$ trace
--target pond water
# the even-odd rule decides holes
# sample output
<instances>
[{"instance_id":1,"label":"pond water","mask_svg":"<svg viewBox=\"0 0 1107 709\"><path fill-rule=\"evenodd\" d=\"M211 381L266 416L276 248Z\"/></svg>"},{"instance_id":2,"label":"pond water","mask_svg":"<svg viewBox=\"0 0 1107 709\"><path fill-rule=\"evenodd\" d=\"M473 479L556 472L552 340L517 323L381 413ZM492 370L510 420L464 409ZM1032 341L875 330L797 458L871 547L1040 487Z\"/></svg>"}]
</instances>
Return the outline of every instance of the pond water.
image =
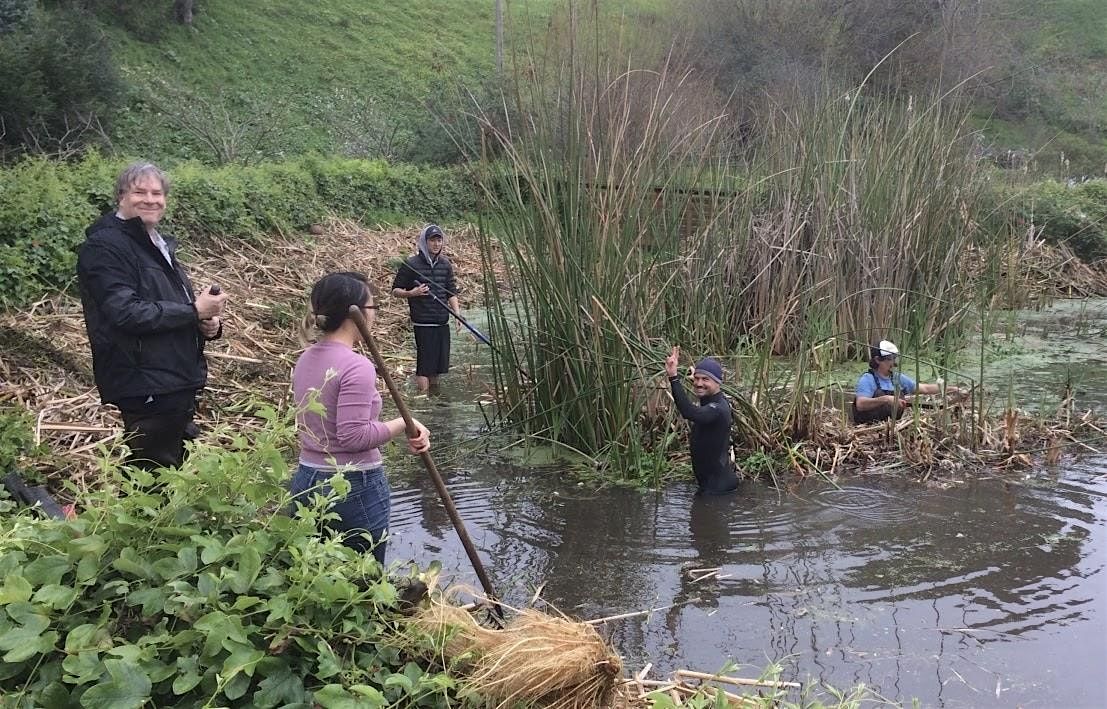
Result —
<instances>
[{"instance_id":1,"label":"pond water","mask_svg":"<svg viewBox=\"0 0 1107 709\"><path fill-rule=\"evenodd\" d=\"M713 671L732 661L750 678L773 661L783 666L783 679L847 688L863 682L890 702L955 707L1104 707L1107 698L1107 456L1064 460L1057 468L929 487L884 476L842 480L839 487L812 481L784 491L753 483L724 498L696 498L689 483L654 492L579 487L561 477L557 466L524 464L481 434L484 421L473 403L481 377L460 367L446 379L441 396L414 399L413 408L434 433L435 455L496 589L511 604L525 604L540 587L542 598L568 613L586 619L657 608L651 613L604 624L629 669L653 663L655 677L680 668ZM477 586L476 578L432 486L413 458L392 460L393 514L389 560L441 560L449 577ZM1066 366L1081 372L1080 397L1102 405L1107 396L1099 347L1064 347L1063 307L1052 320L1048 312L1025 315L1026 335L1011 356L1029 358L1023 364L989 364L992 381L1006 370L1032 391L1053 392ZM1081 311L1089 328L1081 341L1103 337L1107 311L1101 302ZM1050 344L1048 355L1030 355L1032 336ZM458 340L459 361L484 357Z\"/></svg>"}]
</instances>

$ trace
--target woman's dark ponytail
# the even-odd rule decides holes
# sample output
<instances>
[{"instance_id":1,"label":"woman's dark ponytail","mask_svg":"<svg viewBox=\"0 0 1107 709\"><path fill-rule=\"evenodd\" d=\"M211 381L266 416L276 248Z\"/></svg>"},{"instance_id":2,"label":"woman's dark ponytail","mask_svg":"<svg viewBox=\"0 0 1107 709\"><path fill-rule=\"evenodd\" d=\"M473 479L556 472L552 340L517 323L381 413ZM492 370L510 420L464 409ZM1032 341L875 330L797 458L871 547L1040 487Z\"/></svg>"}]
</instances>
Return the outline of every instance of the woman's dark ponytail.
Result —
<instances>
[{"instance_id":1,"label":"woman's dark ponytail","mask_svg":"<svg viewBox=\"0 0 1107 709\"><path fill-rule=\"evenodd\" d=\"M338 330L349 316L350 305L363 306L376 292L364 274L353 272L338 272L325 275L314 284L310 295L311 308L316 327L328 333Z\"/></svg>"}]
</instances>

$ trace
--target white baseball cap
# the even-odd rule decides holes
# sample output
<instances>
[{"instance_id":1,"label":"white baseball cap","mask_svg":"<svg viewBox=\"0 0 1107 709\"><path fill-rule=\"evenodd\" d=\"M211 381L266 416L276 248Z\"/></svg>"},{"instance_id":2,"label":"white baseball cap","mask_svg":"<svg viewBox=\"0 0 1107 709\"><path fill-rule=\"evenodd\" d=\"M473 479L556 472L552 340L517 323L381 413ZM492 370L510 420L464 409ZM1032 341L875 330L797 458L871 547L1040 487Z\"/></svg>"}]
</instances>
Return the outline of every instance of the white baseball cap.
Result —
<instances>
[{"instance_id":1,"label":"white baseball cap","mask_svg":"<svg viewBox=\"0 0 1107 709\"><path fill-rule=\"evenodd\" d=\"M876 346L871 348L870 353L871 358L875 359L879 357L898 356L899 352L898 347L893 343L886 340L882 340Z\"/></svg>"}]
</instances>

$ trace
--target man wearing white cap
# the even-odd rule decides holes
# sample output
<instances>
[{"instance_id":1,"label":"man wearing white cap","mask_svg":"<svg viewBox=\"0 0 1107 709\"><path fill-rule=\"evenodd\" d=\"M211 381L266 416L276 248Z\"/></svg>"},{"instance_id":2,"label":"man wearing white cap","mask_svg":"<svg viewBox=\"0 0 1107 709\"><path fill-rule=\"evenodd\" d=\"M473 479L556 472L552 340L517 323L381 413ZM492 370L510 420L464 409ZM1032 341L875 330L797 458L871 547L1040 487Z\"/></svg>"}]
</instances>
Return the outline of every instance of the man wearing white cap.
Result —
<instances>
[{"instance_id":1,"label":"man wearing white cap","mask_svg":"<svg viewBox=\"0 0 1107 709\"><path fill-rule=\"evenodd\" d=\"M899 354L897 346L889 341L883 340L870 348L869 370L861 375L856 386L853 408L854 424L864 424L882 421L893 416L897 418L910 404L910 397L915 394L937 394L942 390L939 384L917 383L907 375L900 372L894 372ZM958 387L949 386L947 392L953 394L960 393Z\"/></svg>"}]
</instances>

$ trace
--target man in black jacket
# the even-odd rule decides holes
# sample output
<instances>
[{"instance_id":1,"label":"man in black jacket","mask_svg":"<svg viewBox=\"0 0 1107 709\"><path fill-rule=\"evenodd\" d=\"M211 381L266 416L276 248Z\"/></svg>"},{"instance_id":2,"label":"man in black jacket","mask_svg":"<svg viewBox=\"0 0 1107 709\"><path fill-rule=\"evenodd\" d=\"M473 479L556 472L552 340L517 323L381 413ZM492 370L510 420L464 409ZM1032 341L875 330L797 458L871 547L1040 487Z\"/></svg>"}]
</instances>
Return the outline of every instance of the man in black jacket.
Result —
<instances>
[{"instance_id":1,"label":"man in black jacket","mask_svg":"<svg viewBox=\"0 0 1107 709\"><path fill-rule=\"evenodd\" d=\"M410 316L413 324L416 348L416 386L421 392L436 387L438 376L448 371L450 355L450 334L449 327L450 311L457 313L459 308L454 271L449 259L443 254L444 235L439 225L429 224L422 229L417 242L417 253L401 264L392 285L392 295L408 299Z\"/></svg>"},{"instance_id":2,"label":"man in black jacket","mask_svg":"<svg viewBox=\"0 0 1107 709\"><path fill-rule=\"evenodd\" d=\"M680 414L691 423L689 439L693 469L698 485L697 494L716 495L732 492L737 489L737 477L730 456L730 432L732 421L731 406L721 391L723 373L721 365L713 358L704 358L695 365L693 376L693 388L699 399L699 407L689 401L680 380L678 370L679 348L675 347L665 361L665 369L670 382L674 401Z\"/></svg>"},{"instance_id":3,"label":"man in black jacket","mask_svg":"<svg viewBox=\"0 0 1107 709\"><path fill-rule=\"evenodd\" d=\"M116 183L117 210L102 216L86 230L86 240L79 249L77 270L85 321L93 357L94 376L102 401L119 407L131 452L128 462L146 469L180 465L184 458L183 439L192 427L196 394L206 385L207 369L203 353L205 341L221 336L221 316L227 295L214 286L195 297L189 277L175 257L176 241L160 234L156 228L165 211L169 183L165 174L151 163L136 163L123 170Z\"/></svg>"}]
</instances>

